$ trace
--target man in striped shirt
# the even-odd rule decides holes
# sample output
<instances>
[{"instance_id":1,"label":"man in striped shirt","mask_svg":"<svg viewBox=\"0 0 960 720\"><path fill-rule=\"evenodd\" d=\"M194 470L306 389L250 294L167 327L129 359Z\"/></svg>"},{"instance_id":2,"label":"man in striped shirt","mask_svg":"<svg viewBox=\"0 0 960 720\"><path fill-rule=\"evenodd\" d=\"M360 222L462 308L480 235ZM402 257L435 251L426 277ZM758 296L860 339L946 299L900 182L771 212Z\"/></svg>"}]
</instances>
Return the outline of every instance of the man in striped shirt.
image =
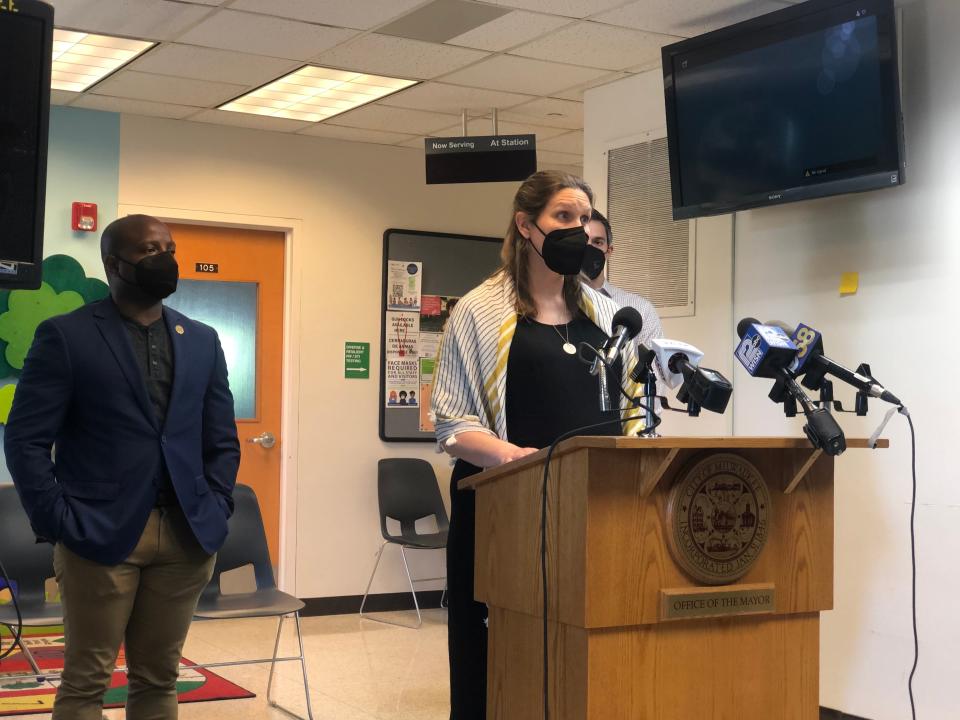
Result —
<instances>
[{"instance_id":1,"label":"man in striped shirt","mask_svg":"<svg viewBox=\"0 0 960 720\"><path fill-rule=\"evenodd\" d=\"M628 306L632 307L640 313L643 321L643 327L637 338L637 342L649 345L650 339L663 337L663 331L659 317L652 303L646 298L613 285L606 280L606 263L594 279L584 275L581 280L592 288L609 297L621 307ZM606 217L594 208L590 220L585 227L588 237L588 242L602 251L607 262L613 251L611 226Z\"/></svg>"}]
</instances>

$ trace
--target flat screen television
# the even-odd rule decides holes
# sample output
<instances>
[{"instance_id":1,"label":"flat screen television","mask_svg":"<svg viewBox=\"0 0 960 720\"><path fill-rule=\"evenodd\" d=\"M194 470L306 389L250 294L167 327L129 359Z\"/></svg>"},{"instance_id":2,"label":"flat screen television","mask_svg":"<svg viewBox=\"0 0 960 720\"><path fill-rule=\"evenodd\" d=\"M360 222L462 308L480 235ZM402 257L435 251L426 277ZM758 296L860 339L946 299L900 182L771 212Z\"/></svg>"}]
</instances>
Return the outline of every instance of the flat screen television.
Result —
<instances>
[{"instance_id":1,"label":"flat screen television","mask_svg":"<svg viewBox=\"0 0 960 720\"><path fill-rule=\"evenodd\" d=\"M902 121L900 106L896 27L893 0L813 0L664 47L662 53L674 219L722 214L749 208L899 185L904 182Z\"/></svg>"}]
</instances>

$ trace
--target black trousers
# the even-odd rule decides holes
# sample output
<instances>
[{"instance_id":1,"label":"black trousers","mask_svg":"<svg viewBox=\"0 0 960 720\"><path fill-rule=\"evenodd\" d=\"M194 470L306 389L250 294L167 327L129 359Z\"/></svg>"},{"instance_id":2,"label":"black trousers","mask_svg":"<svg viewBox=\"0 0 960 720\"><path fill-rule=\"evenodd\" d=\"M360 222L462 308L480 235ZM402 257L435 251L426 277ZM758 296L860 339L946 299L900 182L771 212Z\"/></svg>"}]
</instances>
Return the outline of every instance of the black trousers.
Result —
<instances>
[{"instance_id":1,"label":"black trousers","mask_svg":"<svg viewBox=\"0 0 960 720\"><path fill-rule=\"evenodd\" d=\"M480 472L480 468L458 459L452 474L450 491L451 511L447 550L448 606L448 635L451 699L451 720L486 720L487 607L474 600L474 568L475 492L458 490L456 485L459 480Z\"/></svg>"}]
</instances>

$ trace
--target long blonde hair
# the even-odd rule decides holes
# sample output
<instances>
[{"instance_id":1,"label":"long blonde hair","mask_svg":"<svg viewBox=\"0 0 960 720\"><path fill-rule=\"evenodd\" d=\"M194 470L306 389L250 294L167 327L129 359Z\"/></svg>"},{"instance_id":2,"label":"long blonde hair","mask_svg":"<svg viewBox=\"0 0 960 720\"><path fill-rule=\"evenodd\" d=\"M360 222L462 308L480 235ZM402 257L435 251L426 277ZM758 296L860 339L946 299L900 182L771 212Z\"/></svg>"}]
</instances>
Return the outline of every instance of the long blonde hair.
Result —
<instances>
[{"instance_id":1,"label":"long blonde hair","mask_svg":"<svg viewBox=\"0 0 960 720\"><path fill-rule=\"evenodd\" d=\"M529 262L527 248L530 243L519 231L515 219L517 212L522 212L534 220L538 218L555 194L564 189L577 189L585 193L592 207L594 201L592 190L586 182L577 176L556 171L545 170L535 173L526 179L515 194L513 209L500 254L501 264L495 274L502 274L512 279L516 292L516 312L522 317L536 317L536 307L529 289ZM564 276L563 295L566 306L573 315L577 312L581 286L579 275Z\"/></svg>"}]
</instances>

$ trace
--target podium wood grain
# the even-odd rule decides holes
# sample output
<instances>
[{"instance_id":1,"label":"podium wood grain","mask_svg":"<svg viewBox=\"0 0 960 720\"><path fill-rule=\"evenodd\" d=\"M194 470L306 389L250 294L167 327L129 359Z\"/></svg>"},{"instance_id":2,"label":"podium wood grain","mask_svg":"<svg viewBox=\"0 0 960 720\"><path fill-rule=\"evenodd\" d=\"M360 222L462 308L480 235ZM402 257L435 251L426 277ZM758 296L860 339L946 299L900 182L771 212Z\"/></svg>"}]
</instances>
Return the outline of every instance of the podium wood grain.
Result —
<instances>
[{"instance_id":1,"label":"podium wood grain","mask_svg":"<svg viewBox=\"0 0 960 720\"><path fill-rule=\"evenodd\" d=\"M823 454L813 458L809 446L795 438L686 438L647 440L621 438L577 438L561 445L551 462L546 533L549 589L551 719L689 720L693 718L752 720L814 720L818 713L819 612L833 608L833 459ZM545 454L541 452L521 461L476 475L460 484L477 490L475 596L489 606L488 718L530 720L542 716L542 600L540 568L540 492ZM767 483L771 499L768 544L750 570L732 586L773 583L777 606L774 614L664 622L660 616L661 589L702 588L682 572L669 554L665 510L670 488L692 463L712 452L734 452L755 465ZM849 447L866 446L862 441L851 440Z\"/></svg>"}]
</instances>

